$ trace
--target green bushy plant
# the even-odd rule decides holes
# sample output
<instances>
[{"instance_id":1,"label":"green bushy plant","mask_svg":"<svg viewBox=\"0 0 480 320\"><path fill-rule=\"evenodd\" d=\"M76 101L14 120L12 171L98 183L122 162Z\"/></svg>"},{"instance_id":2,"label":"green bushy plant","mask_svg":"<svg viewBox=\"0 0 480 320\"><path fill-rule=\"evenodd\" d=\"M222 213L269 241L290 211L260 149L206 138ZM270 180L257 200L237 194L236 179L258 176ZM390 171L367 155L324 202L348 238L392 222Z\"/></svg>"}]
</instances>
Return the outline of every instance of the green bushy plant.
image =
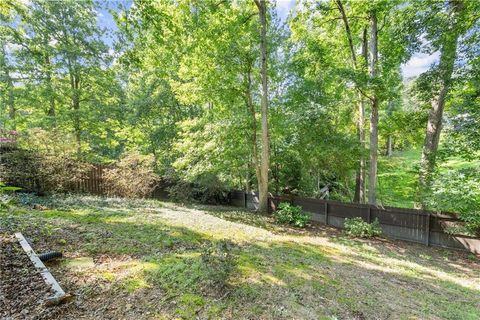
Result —
<instances>
[{"instance_id":1,"label":"green bushy plant","mask_svg":"<svg viewBox=\"0 0 480 320\"><path fill-rule=\"evenodd\" d=\"M13 192L21 190L21 188L12 186L8 186L4 183L0 181L0 194L3 194L7 192Z\"/></svg>"},{"instance_id":2,"label":"green bushy plant","mask_svg":"<svg viewBox=\"0 0 480 320\"><path fill-rule=\"evenodd\" d=\"M222 288L226 286L227 282L231 275L237 267L237 262L232 250L233 250L233 245L230 241L222 240L205 247L202 252L201 257L202 264L208 276L210 283L213 287Z\"/></svg>"},{"instance_id":3,"label":"green bushy plant","mask_svg":"<svg viewBox=\"0 0 480 320\"><path fill-rule=\"evenodd\" d=\"M2 182L0 180L0 209L5 208L3 209L8 208L15 203L15 199L11 197L6 194L6 193L10 192L14 192L22 189L17 187L12 186L8 186Z\"/></svg>"},{"instance_id":4,"label":"green bushy plant","mask_svg":"<svg viewBox=\"0 0 480 320\"><path fill-rule=\"evenodd\" d=\"M189 181L182 179L177 173L173 172L165 177L169 185L167 188L169 198L175 201L184 203L193 202L199 202L205 204L228 204L228 189L225 185L216 175L207 173L197 176L194 181Z\"/></svg>"},{"instance_id":5,"label":"green bushy plant","mask_svg":"<svg viewBox=\"0 0 480 320\"><path fill-rule=\"evenodd\" d=\"M467 168L459 170L451 170L444 172L439 172L433 177L431 186L429 190L425 195L424 200L428 209L437 210L448 212L457 213L459 218L463 221L468 232L473 235L480 236L480 170L476 168Z\"/></svg>"},{"instance_id":6,"label":"green bushy plant","mask_svg":"<svg viewBox=\"0 0 480 320\"><path fill-rule=\"evenodd\" d=\"M300 206L294 206L286 202L283 202L279 204L278 210L274 214L276 221L283 224L289 224L298 227L305 227L308 222L309 222L311 218L309 214L305 213Z\"/></svg>"},{"instance_id":7,"label":"green bushy plant","mask_svg":"<svg viewBox=\"0 0 480 320\"><path fill-rule=\"evenodd\" d=\"M378 219L376 219L371 223L365 222L361 217L350 218L346 218L344 224L345 232L347 235L364 238L380 236L382 233Z\"/></svg>"}]
</instances>

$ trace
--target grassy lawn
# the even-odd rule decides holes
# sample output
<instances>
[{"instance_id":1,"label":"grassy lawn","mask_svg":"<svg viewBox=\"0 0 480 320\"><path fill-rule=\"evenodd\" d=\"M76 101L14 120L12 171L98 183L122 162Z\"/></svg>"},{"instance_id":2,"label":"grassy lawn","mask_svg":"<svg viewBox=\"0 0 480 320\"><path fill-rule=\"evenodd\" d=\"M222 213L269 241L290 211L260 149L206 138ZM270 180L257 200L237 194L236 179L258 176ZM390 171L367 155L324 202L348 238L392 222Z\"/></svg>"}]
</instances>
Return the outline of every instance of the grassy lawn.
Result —
<instances>
[{"instance_id":1,"label":"grassy lawn","mask_svg":"<svg viewBox=\"0 0 480 320\"><path fill-rule=\"evenodd\" d=\"M393 156L389 158L383 156L379 158L378 183L378 197L382 204L395 207L414 208L415 187L418 179L418 168L421 156L421 149L410 149L412 150L394 152ZM476 161L466 161L459 158L450 158L440 162L439 167L440 171L453 170L458 170L470 167L480 167L480 160Z\"/></svg>"},{"instance_id":2,"label":"grassy lawn","mask_svg":"<svg viewBox=\"0 0 480 320\"><path fill-rule=\"evenodd\" d=\"M35 251L62 250L65 257L61 262L50 265L50 270L68 292L75 294L75 300L66 307L64 317L74 319L209 319L480 319L480 270L478 257L459 252L425 247L408 243L383 240L358 240L346 237L335 229L314 225L304 230L294 230L274 224L271 218L226 207L187 206L148 200L127 200L72 196L48 198L27 198L22 206L0 212L0 233L8 233L19 230L32 240ZM225 238L236 263L224 286L215 282L221 269L214 269L205 263L201 256ZM217 262L221 264L223 256L219 255Z\"/></svg>"}]
</instances>

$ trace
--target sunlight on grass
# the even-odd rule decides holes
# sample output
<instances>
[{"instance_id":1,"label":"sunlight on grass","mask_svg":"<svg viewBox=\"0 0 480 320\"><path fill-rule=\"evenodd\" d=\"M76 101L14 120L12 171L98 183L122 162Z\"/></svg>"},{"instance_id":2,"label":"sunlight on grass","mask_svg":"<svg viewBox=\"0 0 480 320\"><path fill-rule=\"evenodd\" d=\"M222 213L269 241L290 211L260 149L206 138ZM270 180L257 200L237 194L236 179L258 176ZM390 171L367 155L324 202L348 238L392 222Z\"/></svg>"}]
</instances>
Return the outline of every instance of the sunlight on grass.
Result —
<instances>
[{"instance_id":1,"label":"sunlight on grass","mask_svg":"<svg viewBox=\"0 0 480 320\"><path fill-rule=\"evenodd\" d=\"M383 156L379 157L378 186L378 197L383 205L410 208L414 208L414 200L416 189L416 185L418 178L418 168L421 156L421 149L410 149L412 150L394 152L393 156L390 158ZM440 171L449 170L458 170L467 168L480 167L480 160L474 161L469 161L459 158L448 158L438 162Z\"/></svg>"},{"instance_id":2,"label":"sunlight on grass","mask_svg":"<svg viewBox=\"0 0 480 320\"><path fill-rule=\"evenodd\" d=\"M446 259L444 253L427 248L419 253L388 249L380 242L354 239L339 235L279 231L279 227L266 218L236 209L219 208L217 213L214 207L195 208L148 201L143 203L139 201L124 210L115 209L121 203L114 201L111 210L98 209L99 204L110 207L110 201L102 201L89 198L88 203L95 203L95 209L91 206L57 209L52 203L52 210L34 211L21 208L9 213L0 211L0 219L28 234L35 230L43 230L41 240L47 242L49 247L64 240L62 247L75 253L75 257L87 256L94 258L95 266L86 270L67 271L82 279L85 292L96 286L99 280L105 288L113 287L131 295L141 292L159 292L158 304L166 307L172 298L176 305L168 307L178 318L193 318L199 313L217 318L226 310L230 312L241 306L247 310L238 317L262 318L268 315L292 318L321 317L325 314L347 319L357 312L373 317L379 313L385 317L392 309L399 314L416 310L413 318L422 318L426 311L438 317L473 319L480 314L480 274L473 269L474 261L453 260L451 251ZM237 266L223 290L211 289L211 275L202 261L203 248L221 238L230 239L235 245L233 251ZM279 312L278 306L290 306ZM391 301L396 301L396 305L391 307ZM444 302L439 305L435 298ZM447 296L456 297L448 301ZM248 219L253 216L250 226Z\"/></svg>"}]
</instances>

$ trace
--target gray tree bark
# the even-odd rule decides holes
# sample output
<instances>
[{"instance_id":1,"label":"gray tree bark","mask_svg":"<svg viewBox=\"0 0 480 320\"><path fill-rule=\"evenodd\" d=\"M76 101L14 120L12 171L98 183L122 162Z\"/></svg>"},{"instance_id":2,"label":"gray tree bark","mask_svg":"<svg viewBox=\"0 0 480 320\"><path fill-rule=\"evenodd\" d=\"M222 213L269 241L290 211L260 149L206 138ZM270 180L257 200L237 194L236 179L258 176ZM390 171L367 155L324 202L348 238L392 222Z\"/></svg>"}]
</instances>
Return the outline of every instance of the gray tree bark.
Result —
<instances>
[{"instance_id":1,"label":"gray tree bark","mask_svg":"<svg viewBox=\"0 0 480 320\"><path fill-rule=\"evenodd\" d=\"M438 89L431 102L431 107L429 111L425 137L420 164L418 198L416 206L424 208L423 197L423 193L430 187L432 173L434 172L436 163L436 158L442 127L443 113L445 105L445 101L450 87L456 54L457 48L457 44L460 34L456 25L458 16L465 6L463 0L452 0L448 2L451 9L450 22L449 30L445 31L445 39L440 51L441 52L439 66L439 84Z\"/></svg>"},{"instance_id":2,"label":"gray tree bark","mask_svg":"<svg viewBox=\"0 0 480 320\"><path fill-rule=\"evenodd\" d=\"M268 78L267 71L267 19L266 0L254 0L259 12L261 28L261 40L260 44L261 50L261 69L262 87L261 110L261 131L262 153L260 168L259 199L259 206L258 211L262 213L268 213L268 190L269 158L269 143L268 120Z\"/></svg>"},{"instance_id":3,"label":"gray tree bark","mask_svg":"<svg viewBox=\"0 0 480 320\"><path fill-rule=\"evenodd\" d=\"M12 120L12 128L15 129L16 127L15 123L16 113L15 101L14 86L13 81L8 71L6 71L5 74L7 82L8 97L7 102L9 113L9 119Z\"/></svg>"},{"instance_id":4,"label":"gray tree bark","mask_svg":"<svg viewBox=\"0 0 480 320\"><path fill-rule=\"evenodd\" d=\"M386 149L386 156L390 158L393 154L393 139L391 135L389 134L387 138Z\"/></svg>"},{"instance_id":5,"label":"gray tree bark","mask_svg":"<svg viewBox=\"0 0 480 320\"><path fill-rule=\"evenodd\" d=\"M77 152L77 158L81 158L82 153L81 144L81 130L82 132L80 121L80 80L78 75L76 75L74 71L70 68L70 83L72 91L71 101L74 114L73 120L74 122L74 134L76 142Z\"/></svg>"},{"instance_id":6,"label":"gray tree bark","mask_svg":"<svg viewBox=\"0 0 480 320\"><path fill-rule=\"evenodd\" d=\"M368 199L368 204L376 204L377 175L378 139L378 99L375 91L371 100L370 133L370 165L369 176ZM377 46L378 42L377 35L378 31L377 28L377 19L376 12L372 11L370 14L370 26L371 30L370 45L370 75L373 80L377 76L378 48Z\"/></svg>"},{"instance_id":7,"label":"gray tree bark","mask_svg":"<svg viewBox=\"0 0 480 320\"><path fill-rule=\"evenodd\" d=\"M360 156L358 167L356 173L356 184L353 202L365 203L365 161L362 154ZM336 0L336 5L339 10L343 20L346 34L350 50L353 67L356 72L359 68L356 55L354 48L353 40L349 23L346 13L341 0ZM357 85L359 101L358 110L358 122L357 124L359 140L362 151L365 146L365 113L364 98ZM366 56L367 53L366 44L366 30L365 28L362 49L362 56ZM365 59L367 62L367 57Z\"/></svg>"},{"instance_id":8,"label":"gray tree bark","mask_svg":"<svg viewBox=\"0 0 480 320\"><path fill-rule=\"evenodd\" d=\"M355 191L354 202L365 203L365 192L366 162L362 152L365 150L366 141L365 126L365 98L360 91L359 94L359 98L360 100L358 114L359 112L358 125L358 131L360 146L362 153L359 160L359 166L357 170L356 177L356 187ZM362 55L365 67L368 65L368 41L367 28L364 28L363 34L362 49Z\"/></svg>"},{"instance_id":9,"label":"gray tree bark","mask_svg":"<svg viewBox=\"0 0 480 320\"><path fill-rule=\"evenodd\" d=\"M257 138L257 124L255 107L253 103L252 94L252 80L251 78L253 61L249 60L245 62L247 68L245 76L245 101L250 118L251 131L250 135L251 155L251 161L255 169L256 176L257 180L257 183L260 187L261 181L261 177L260 162L258 157ZM246 191L250 192L251 187L250 182L250 160L247 166L247 180Z\"/></svg>"},{"instance_id":10,"label":"gray tree bark","mask_svg":"<svg viewBox=\"0 0 480 320\"><path fill-rule=\"evenodd\" d=\"M10 74L11 69L7 61L7 55L4 42L2 43L0 59L0 71L4 74L0 77L2 77L6 84L6 93L5 98L2 99L4 102L8 111L8 118L12 121L11 126L12 130L16 128L15 122L16 114L14 86L13 80Z\"/></svg>"},{"instance_id":11,"label":"gray tree bark","mask_svg":"<svg viewBox=\"0 0 480 320\"><path fill-rule=\"evenodd\" d=\"M54 118L56 114L56 110L54 92L52 81L52 75L51 64L50 59L48 55L45 55L44 60L46 66L46 70L45 74L46 78L46 90L49 100L49 107L47 111L47 115L53 118Z\"/></svg>"}]
</instances>

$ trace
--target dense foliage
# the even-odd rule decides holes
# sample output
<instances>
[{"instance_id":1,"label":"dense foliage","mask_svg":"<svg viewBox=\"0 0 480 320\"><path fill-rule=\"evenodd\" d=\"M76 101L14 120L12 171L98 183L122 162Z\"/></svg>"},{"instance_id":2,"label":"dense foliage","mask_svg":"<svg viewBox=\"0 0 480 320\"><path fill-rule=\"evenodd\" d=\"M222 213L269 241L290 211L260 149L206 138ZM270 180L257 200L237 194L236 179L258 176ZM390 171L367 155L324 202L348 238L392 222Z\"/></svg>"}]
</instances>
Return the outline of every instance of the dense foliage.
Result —
<instances>
[{"instance_id":1,"label":"dense foliage","mask_svg":"<svg viewBox=\"0 0 480 320\"><path fill-rule=\"evenodd\" d=\"M286 202L279 203L278 209L274 213L275 218L278 223L285 224L289 224L293 226L302 228L306 226L311 219L310 214L304 212L300 206L294 206Z\"/></svg>"},{"instance_id":2,"label":"dense foliage","mask_svg":"<svg viewBox=\"0 0 480 320\"><path fill-rule=\"evenodd\" d=\"M446 212L456 212L465 223L467 230L474 235L480 235L480 173L478 169L468 169L451 170L440 173L437 173L427 200L430 206L435 207Z\"/></svg>"},{"instance_id":3,"label":"dense foliage","mask_svg":"<svg viewBox=\"0 0 480 320\"><path fill-rule=\"evenodd\" d=\"M12 185L20 187L25 191L42 193L49 192L59 192L72 190L81 179L85 178L92 165L76 158L67 136L60 138L55 131L50 132L40 129L38 130L30 130L25 133L26 140L21 139L15 146L2 149L2 153L0 157L0 180Z\"/></svg>"},{"instance_id":4,"label":"dense foliage","mask_svg":"<svg viewBox=\"0 0 480 320\"><path fill-rule=\"evenodd\" d=\"M156 186L158 178L154 171L153 155L142 155L137 152L133 152L126 154L109 168L104 169L103 179L108 196L117 196L131 198L141 198L149 196Z\"/></svg>"},{"instance_id":5,"label":"dense foliage","mask_svg":"<svg viewBox=\"0 0 480 320\"><path fill-rule=\"evenodd\" d=\"M378 219L376 219L371 223L366 222L360 217L350 218L345 219L344 226L344 230L346 234L350 236L366 238L373 237L379 237L382 233Z\"/></svg>"},{"instance_id":6,"label":"dense foliage","mask_svg":"<svg viewBox=\"0 0 480 320\"><path fill-rule=\"evenodd\" d=\"M413 174L418 184L412 196L420 207L458 211L472 225L478 221L478 198L474 192L457 192L463 185L475 185L475 175L448 174L462 179L445 179L440 164L450 159L464 159L470 168L478 167L479 141L479 84L480 2L461 0L298 1L288 17L280 16L274 1L242 0L238 1L138 0L124 2L9 0L0 4L0 149L13 142L4 132L15 132L18 148L16 158L25 162L18 173L36 174L35 179L59 191L78 176L74 163L118 164L120 168L107 174L113 194L142 196L148 193L153 183L153 173L168 182L172 196L182 200L196 198L208 202L225 197L226 191L232 188L301 195L362 202L385 204L382 200L391 198L378 193L384 176L382 164L398 152L422 148L420 165ZM135 152L148 161L148 170L134 178L147 177L144 187L130 180L135 176L128 156ZM401 68L423 55L429 55L433 63L417 76L407 77ZM261 189L267 175L268 190ZM12 174L2 167L2 176ZM68 175L64 182L56 176Z\"/></svg>"}]
</instances>

